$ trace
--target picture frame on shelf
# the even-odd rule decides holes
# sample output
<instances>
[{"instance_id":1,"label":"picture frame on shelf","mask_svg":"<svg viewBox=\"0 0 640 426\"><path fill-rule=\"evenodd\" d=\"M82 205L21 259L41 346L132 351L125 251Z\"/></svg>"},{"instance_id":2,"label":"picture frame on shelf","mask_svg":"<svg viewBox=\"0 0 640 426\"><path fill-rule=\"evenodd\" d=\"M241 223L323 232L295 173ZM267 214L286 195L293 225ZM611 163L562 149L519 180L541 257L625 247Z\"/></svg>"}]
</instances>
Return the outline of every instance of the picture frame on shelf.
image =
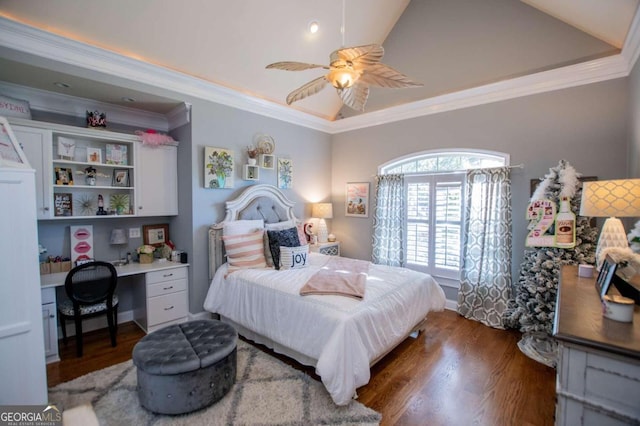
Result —
<instances>
[{"instance_id":1,"label":"picture frame on shelf","mask_svg":"<svg viewBox=\"0 0 640 426\"><path fill-rule=\"evenodd\" d=\"M350 182L346 184L345 212L345 216L364 218L368 218L369 214L370 182Z\"/></svg>"},{"instance_id":2,"label":"picture frame on shelf","mask_svg":"<svg viewBox=\"0 0 640 426\"><path fill-rule=\"evenodd\" d=\"M156 225L143 225L143 244L158 247L165 244L169 241L169 224L158 224Z\"/></svg>"},{"instance_id":3,"label":"picture frame on shelf","mask_svg":"<svg viewBox=\"0 0 640 426\"><path fill-rule=\"evenodd\" d=\"M244 180L253 181L258 181L260 177L260 167L257 165L252 165L246 164L248 165L244 165L243 174L243 178Z\"/></svg>"},{"instance_id":4,"label":"picture frame on shelf","mask_svg":"<svg viewBox=\"0 0 640 426\"><path fill-rule=\"evenodd\" d=\"M129 169L114 169L113 171L112 186L117 187L130 187L129 180Z\"/></svg>"},{"instance_id":5,"label":"picture frame on shelf","mask_svg":"<svg viewBox=\"0 0 640 426\"><path fill-rule=\"evenodd\" d=\"M128 149L127 145L115 144L105 144L106 158L106 164L119 165L128 165Z\"/></svg>"},{"instance_id":6,"label":"picture frame on shelf","mask_svg":"<svg viewBox=\"0 0 640 426\"><path fill-rule=\"evenodd\" d=\"M0 116L0 167L26 168L30 167L29 163L12 130L6 118Z\"/></svg>"},{"instance_id":7,"label":"picture frame on shelf","mask_svg":"<svg viewBox=\"0 0 640 426\"><path fill-rule=\"evenodd\" d=\"M54 193L54 217L68 217L73 215L73 197L71 193Z\"/></svg>"},{"instance_id":8,"label":"picture frame on shelf","mask_svg":"<svg viewBox=\"0 0 640 426\"><path fill-rule=\"evenodd\" d=\"M102 164L102 150L99 148L87 147L87 162L89 163Z\"/></svg>"},{"instance_id":9,"label":"picture frame on shelf","mask_svg":"<svg viewBox=\"0 0 640 426\"><path fill-rule=\"evenodd\" d=\"M76 141L70 138L59 136L57 139L57 153L59 158L64 160L73 161L75 157Z\"/></svg>"},{"instance_id":10,"label":"picture frame on shelf","mask_svg":"<svg viewBox=\"0 0 640 426\"><path fill-rule=\"evenodd\" d=\"M277 183L279 189L288 189L292 188L293 180L293 161L288 158L278 158Z\"/></svg>"},{"instance_id":11,"label":"picture frame on shelf","mask_svg":"<svg viewBox=\"0 0 640 426\"><path fill-rule=\"evenodd\" d=\"M265 169L274 169L275 165L275 159L274 155L268 154L261 154L259 157L259 161L260 167L261 167Z\"/></svg>"},{"instance_id":12,"label":"picture frame on shelf","mask_svg":"<svg viewBox=\"0 0 640 426\"><path fill-rule=\"evenodd\" d=\"M73 170L70 168L55 167L55 171L56 185L66 185L70 186L74 185L73 174Z\"/></svg>"},{"instance_id":13,"label":"picture frame on shelf","mask_svg":"<svg viewBox=\"0 0 640 426\"><path fill-rule=\"evenodd\" d=\"M612 282L613 277L617 268L617 263L608 255L607 255L602 265L597 278L596 283L596 288L598 291L601 299L606 295L609 289Z\"/></svg>"}]
</instances>

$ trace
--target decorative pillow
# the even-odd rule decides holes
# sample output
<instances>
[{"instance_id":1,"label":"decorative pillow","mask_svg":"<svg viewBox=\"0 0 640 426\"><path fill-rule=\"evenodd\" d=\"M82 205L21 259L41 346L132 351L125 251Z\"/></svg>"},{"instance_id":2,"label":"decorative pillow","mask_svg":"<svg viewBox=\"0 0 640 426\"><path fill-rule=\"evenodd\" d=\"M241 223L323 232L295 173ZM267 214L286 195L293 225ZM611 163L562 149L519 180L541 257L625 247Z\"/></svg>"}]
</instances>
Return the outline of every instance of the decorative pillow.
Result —
<instances>
[{"instance_id":1,"label":"decorative pillow","mask_svg":"<svg viewBox=\"0 0 640 426\"><path fill-rule=\"evenodd\" d=\"M245 269L266 268L266 262L264 257L263 238L263 229L252 233L244 234L222 236L229 266L228 269L229 273L239 269Z\"/></svg>"},{"instance_id":2,"label":"decorative pillow","mask_svg":"<svg viewBox=\"0 0 640 426\"><path fill-rule=\"evenodd\" d=\"M223 235L236 235L253 233L264 228L264 224L263 220L238 220L230 222L224 224L223 229Z\"/></svg>"},{"instance_id":3,"label":"decorative pillow","mask_svg":"<svg viewBox=\"0 0 640 426\"><path fill-rule=\"evenodd\" d=\"M308 245L307 237L304 231L304 224L299 224L297 225L296 225L298 236L300 241L300 245Z\"/></svg>"},{"instance_id":4,"label":"decorative pillow","mask_svg":"<svg viewBox=\"0 0 640 426\"><path fill-rule=\"evenodd\" d=\"M25 100L17 99L4 95L0 95L0 116L10 117L14 117L26 119L32 119L29 102Z\"/></svg>"},{"instance_id":5,"label":"decorative pillow","mask_svg":"<svg viewBox=\"0 0 640 426\"><path fill-rule=\"evenodd\" d=\"M280 269L285 270L289 269L293 269L304 268L308 266L307 262L309 250L309 245L302 245L304 246L292 247L280 247Z\"/></svg>"},{"instance_id":6,"label":"decorative pillow","mask_svg":"<svg viewBox=\"0 0 640 426\"><path fill-rule=\"evenodd\" d=\"M296 227L291 228L277 231L267 230L270 250L273 260L273 264L276 269L279 269L280 263L280 246L289 247L296 247L300 245Z\"/></svg>"},{"instance_id":7,"label":"decorative pillow","mask_svg":"<svg viewBox=\"0 0 640 426\"><path fill-rule=\"evenodd\" d=\"M264 223L264 229L268 231L271 230L281 230L291 228L297 225L294 220L287 220L287 221L272 223ZM272 256L267 233L265 232L264 239L264 243L265 257L268 267L274 267L274 264Z\"/></svg>"}]
</instances>

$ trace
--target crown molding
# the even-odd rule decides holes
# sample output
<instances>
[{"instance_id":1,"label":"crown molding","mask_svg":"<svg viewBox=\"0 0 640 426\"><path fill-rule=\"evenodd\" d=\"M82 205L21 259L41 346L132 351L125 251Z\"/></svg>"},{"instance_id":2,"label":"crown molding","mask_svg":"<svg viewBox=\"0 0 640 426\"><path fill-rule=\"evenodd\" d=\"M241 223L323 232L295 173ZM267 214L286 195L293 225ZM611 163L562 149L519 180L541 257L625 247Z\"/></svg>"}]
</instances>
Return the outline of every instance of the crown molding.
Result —
<instances>
[{"instance_id":1,"label":"crown molding","mask_svg":"<svg viewBox=\"0 0 640 426\"><path fill-rule=\"evenodd\" d=\"M169 130L171 130L181 126L189 123L191 119L191 110L192 104L184 102L183 103L169 112L166 116L168 123Z\"/></svg>"},{"instance_id":2,"label":"crown molding","mask_svg":"<svg viewBox=\"0 0 640 426\"><path fill-rule=\"evenodd\" d=\"M640 53L640 18L637 10L621 53L616 55L477 87L335 121L331 121L266 100L235 91L220 85L72 40L4 18L0 16L0 46L20 52L78 67L84 70L103 73L224 105L331 134L339 133L464 108L593 83L628 76ZM190 116L190 105L185 104L182 112L171 111L169 122L181 116L175 123L186 123L184 116ZM166 124L167 127L174 128L174 124Z\"/></svg>"}]
</instances>

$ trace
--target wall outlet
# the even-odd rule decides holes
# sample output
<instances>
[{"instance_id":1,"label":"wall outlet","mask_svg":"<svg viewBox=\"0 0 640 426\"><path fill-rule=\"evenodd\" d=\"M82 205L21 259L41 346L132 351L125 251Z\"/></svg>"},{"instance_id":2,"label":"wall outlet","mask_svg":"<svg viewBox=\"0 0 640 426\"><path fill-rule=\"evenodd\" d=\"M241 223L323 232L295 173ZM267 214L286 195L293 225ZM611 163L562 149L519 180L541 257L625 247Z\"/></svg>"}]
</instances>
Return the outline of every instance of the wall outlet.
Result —
<instances>
[{"instance_id":1,"label":"wall outlet","mask_svg":"<svg viewBox=\"0 0 640 426\"><path fill-rule=\"evenodd\" d=\"M140 228L130 228L129 231L129 238L139 238L141 237L141 233Z\"/></svg>"}]
</instances>

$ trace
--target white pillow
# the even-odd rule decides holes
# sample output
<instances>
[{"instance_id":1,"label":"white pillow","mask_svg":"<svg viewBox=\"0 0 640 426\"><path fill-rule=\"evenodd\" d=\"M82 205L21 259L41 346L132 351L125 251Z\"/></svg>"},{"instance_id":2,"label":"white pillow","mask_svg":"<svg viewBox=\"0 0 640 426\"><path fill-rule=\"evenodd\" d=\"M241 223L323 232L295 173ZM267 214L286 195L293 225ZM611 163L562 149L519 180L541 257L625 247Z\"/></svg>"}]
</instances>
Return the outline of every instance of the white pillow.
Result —
<instances>
[{"instance_id":1,"label":"white pillow","mask_svg":"<svg viewBox=\"0 0 640 426\"><path fill-rule=\"evenodd\" d=\"M288 247L280 246L280 270L293 269L304 268L308 266L309 252L309 248L308 244L303 246L293 247Z\"/></svg>"},{"instance_id":2,"label":"white pillow","mask_svg":"<svg viewBox=\"0 0 640 426\"><path fill-rule=\"evenodd\" d=\"M264 228L264 223L262 219L258 220L239 220L226 223L223 226L223 235L236 235L247 234L255 232Z\"/></svg>"},{"instance_id":3,"label":"white pillow","mask_svg":"<svg viewBox=\"0 0 640 426\"><path fill-rule=\"evenodd\" d=\"M228 269L229 273L239 269L246 269L265 268L266 264L262 240L264 231L261 229L253 233L222 236L229 266Z\"/></svg>"}]
</instances>

